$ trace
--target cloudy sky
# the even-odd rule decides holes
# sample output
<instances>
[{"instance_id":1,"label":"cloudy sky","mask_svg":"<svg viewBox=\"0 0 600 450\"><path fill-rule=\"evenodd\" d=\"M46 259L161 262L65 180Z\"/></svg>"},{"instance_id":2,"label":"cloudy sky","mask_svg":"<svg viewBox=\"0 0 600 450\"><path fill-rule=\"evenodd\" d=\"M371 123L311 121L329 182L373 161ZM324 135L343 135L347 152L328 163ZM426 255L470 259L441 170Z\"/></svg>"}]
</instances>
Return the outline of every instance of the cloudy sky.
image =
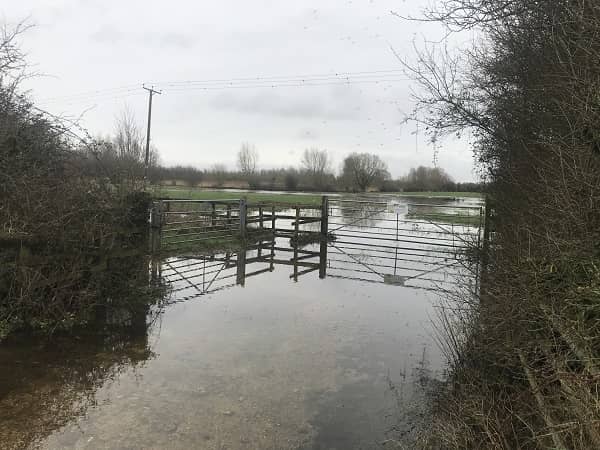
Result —
<instances>
[{"instance_id":1,"label":"cloudy sky","mask_svg":"<svg viewBox=\"0 0 600 450\"><path fill-rule=\"evenodd\" d=\"M402 124L404 115L412 110L411 83L391 49L411 60L414 41L437 40L442 34L438 26L402 21L390 13L417 14L430 0L253 0L188 1L88 0L24 0L1 3L0 14L8 24L27 17L35 26L20 39L34 69L44 75L26 83L39 105L54 113L82 118L82 124L94 135L110 134L117 114L128 107L145 128L148 94L141 88L143 82L163 90L153 103L152 140L165 164L190 164L204 168L220 162L232 168L241 142L253 143L259 152L261 167L298 166L302 151L310 146L329 150L338 168L345 154L354 151L376 153L386 161L393 176L399 176L416 165L432 165L434 150L414 123ZM439 150L438 165L446 169L456 180L474 180L472 153L467 140L444 140Z\"/></svg>"}]
</instances>

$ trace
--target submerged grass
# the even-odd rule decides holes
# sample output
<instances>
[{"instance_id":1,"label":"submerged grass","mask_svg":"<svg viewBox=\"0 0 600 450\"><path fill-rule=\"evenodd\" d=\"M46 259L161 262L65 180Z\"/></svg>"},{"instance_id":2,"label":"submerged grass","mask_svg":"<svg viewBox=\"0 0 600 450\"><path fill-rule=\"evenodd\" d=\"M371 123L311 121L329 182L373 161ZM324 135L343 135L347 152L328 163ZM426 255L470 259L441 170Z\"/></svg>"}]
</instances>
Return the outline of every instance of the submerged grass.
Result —
<instances>
[{"instance_id":1,"label":"submerged grass","mask_svg":"<svg viewBox=\"0 0 600 450\"><path fill-rule=\"evenodd\" d=\"M410 197L423 197L446 198L482 198L486 195L481 193L475 192L462 192L442 191L438 192L430 191L426 191L420 192L414 191L412 192L399 192L394 194L396 195Z\"/></svg>"},{"instance_id":2,"label":"submerged grass","mask_svg":"<svg viewBox=\"0 0 600 450\"><path fill-rule=\"evenodd\" d=\"M196 188L168 187L161 187L155 186L153 189L153 196L160 198L170 198L200 200L227 200L245 198L249 201L254 202L268 202L285 203L305 205L320 204L321 199L323 194L319 193L310 194L304 193L277 193L263 192L241 191L237 192L233 191L207 190ZM439 192L429 191L418 192L370 193L372 195L431 198L449 199L462 198L483 198L484 194L473 192L459 192L443 191ZM343 193L339 195L347 195Z\"/></svg>"},{"instance_id":3,"label":"submerged grass","mask_svg":"<svg viewBox=\"0 0 600 450\"><path fill-rule=\"evenodd\" d=\"M422 220L439 223L447 224L471 226L479 226L481 221L480 215L461 215L446 213L426 213L412 212L407 215L408 218L418 220Z\"/></svg>"}]
</instances>

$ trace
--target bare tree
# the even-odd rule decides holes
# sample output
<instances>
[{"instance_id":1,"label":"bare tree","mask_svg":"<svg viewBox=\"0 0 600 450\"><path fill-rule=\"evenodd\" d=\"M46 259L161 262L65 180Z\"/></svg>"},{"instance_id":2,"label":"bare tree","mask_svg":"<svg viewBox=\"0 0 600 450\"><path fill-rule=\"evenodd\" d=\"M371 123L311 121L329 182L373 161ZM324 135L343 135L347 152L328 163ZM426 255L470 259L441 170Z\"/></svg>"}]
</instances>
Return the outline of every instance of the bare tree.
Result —
<instances>
[{"instance_id":1,"label":"bare tree","mask_svg":"<svg viewBox=\"0 0 600 450\"><path fill-rule=\"evenodd\" d=\"M318 189L324 189L326 176L331 170L331 162L328 154L326 150L320 150L316 148L312 148L304 150L301 162L302 168L309 177L314 186Z\"/></svg>"},{"instance_id":2,"label":"bare tree","mask_svg":"<svg viewBox=\"0 0 600 450\"><path fill-rule=\"evenodd\" d=\"M350 187L356 189L363 191L377 183L381 182L389 178L389 173L386 165L377 155L364 153L351 153L343 162L342 176Z\"/></svg>"},{"instance_id":3,"label":"bare tree","mask_svg":"<svg viewBox=\"0 0 600 450\"><path fill-rule=\"evenodd\" d=\"M144 134L134 114L129 108L126 107L115 120L115 133L112 139L103 145L106 147L105 152L114 158L114 163L113 170L119 181L127 181L132 182L137 180L143 176L144 157L145 141ZM156 147L150 146L149 167L154 168L159 164L159 156Z\"/></svg>"},{"instance_id":4,"label":"bare tree","mask_svg":"<svg viewBox=\"0 0 600 450\"><path fill-rule=\"evenodd\" d=\"M144 140L142 131L138 124L134 115L128 108L125 108L117 118L115 124L115 135L113 141L118 158L122 160L137 164L143 161Z\"/></svg>"},{"instance_id":5,"label":"bare tree","mask_svg":"<svg viewBox=\"0 0 600 450\"><path fill-rule=\"evenodd\" d=\"M238 158L237 163L240 170L246 177L251 177L255 174L258 161L258 153L253 145L246 142L244 142L241 147L238 153Z\"/></svg>"},{"instance_id":6,"label":"bare tree","mask_svg":"<svg viewBox=\"0 0 600 450\"><path fill-rule=\"evenodd\" d=\"M31 25L24 20L11 27L4 24L0 26L0 86L3 90L5 95L10 94L11 96L15 94L17 88L22 80L32 74L28 74L28 65L25 58L25 55L19 46L18 39Z\"/></svg>"}]
</instances>

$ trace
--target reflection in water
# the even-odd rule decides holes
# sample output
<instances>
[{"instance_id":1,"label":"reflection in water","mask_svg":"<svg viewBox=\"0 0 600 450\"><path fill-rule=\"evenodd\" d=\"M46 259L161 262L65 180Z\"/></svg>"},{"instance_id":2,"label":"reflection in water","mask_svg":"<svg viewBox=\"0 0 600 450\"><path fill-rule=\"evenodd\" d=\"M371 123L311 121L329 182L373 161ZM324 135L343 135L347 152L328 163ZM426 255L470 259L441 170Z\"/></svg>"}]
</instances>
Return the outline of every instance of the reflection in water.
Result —
<instances>
[{"instance_id":1,"label":"reflection in water","mask_svg":"<svg viewBox=\"0 0 600 450\"><path fill-rule=\"evenodd\" d=\"M28 448L78 417L83 416L89 407L97 404L95 392L108 382L114 382L126 369L139 370L153 354L149 347L145 333L141 335L117 333L113 335L83 337L76 340L69 338L56 339L52 342L34 342L21 340L18 344L4 343L0 349L0 440L3 449L13 449Z\"/></svg>"},{"instance_id":2,"label":"reflection in water","mask_svg":"<svg viewBox=\"0 0 600 450\"><path fill-rule=\"evenodd\" d=\"M333 230L342 226L352 225L356 227L372 227L376 226L379 219L384 216L388 208L388 203L384 201L373 202L375 201L345 200L341 199L336 201L332 200L330 204L330 218L329 223Z\"/></svg>"},{"instance_id":3,"label":"reflection in water","mask_svg":"<svg viewBox=\"0 0 600 450\"><path fill-rule=\"evenodd\" d=\"M318 272L320 278L324 278L326 274L326 266L327 250L326 245L317 246L317 249L278 245L275 238L261 239L235 252L229 252L220 254L198 255L191 254L154 261L152 267L154 280L171 285L178 283L171 291L176 301L184 301L203 295L210 294L239 285L244 286L247 279L274 271L275 266L289 266L290 270L289 278L296 281L301 277L314 272ZM184 296L178 294L184 291L188 294Z\"/></svg>"},{"instance_id":4,"label":"reflection in water","mask_svg":"<svg viewBox=\"0 0 600 450\"><path fill-rule=\"evenodd\" d=\"M148 334L154 325L161 307L168 293L165 286L149 285L148 256L137 254L110 260L102 277L104 281L97 289L111 301L95 308L91 315L92 319L86 329L77 336L58 336L51 340L17 335L0 345L0 448L18 449L31 447L76 418L84 415L89 407L97 404L96 391L106 384L119 378L120 374L131 369L137 372L153 355L148 340Z\"/></svg>"},{"instance_id":5,"label":"reflection in water","mask_svg":"<svg viewBox=\"0 0 600 450\"><path fill-rule=\"evenodd\" d=\"M262 240L241 251L209 255L191 253L149 263L140 258L147 275L137 277L136 295L155 293L144 303L158 305L132 312L102 311L98 314L104 324L127 324L116 330L104 325L100 335L40 342L3 343L0 347L0 440L3 448L150 448L205 449L373 448L388 439L409 434L427 407L421 383L440 375L444 365L430 332L431 292L385 284L382 276L373 274L373 284L346 278L367 278L365 263L381 275L385 269L364 250L347 251L363 263L338 254L342 238L328 246L313 244L301 247L290 246L287 238Z\"/></svg>"}]
</instances>

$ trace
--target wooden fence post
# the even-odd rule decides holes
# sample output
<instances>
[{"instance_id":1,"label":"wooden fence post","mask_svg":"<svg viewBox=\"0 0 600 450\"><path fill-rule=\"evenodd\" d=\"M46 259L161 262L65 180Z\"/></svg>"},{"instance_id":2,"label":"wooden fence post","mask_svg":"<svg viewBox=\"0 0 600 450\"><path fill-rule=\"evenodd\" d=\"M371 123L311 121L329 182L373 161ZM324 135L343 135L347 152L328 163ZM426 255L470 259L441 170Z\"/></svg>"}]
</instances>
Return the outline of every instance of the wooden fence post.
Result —
<instances>
[{"instance_id":1,"label":"wooden fence post","mask_svg":"<svg viewBox=\"0 0 600 450\"><path fill-rule=\"evenodd\" d=\"M300 214L300 208L296 205L295 221L294 228L294 238L295 238L294 242L293 263L293 278L296 283L298 280L298 256L299 236Z\"/></svg>"},{"instance_id":2,"label":"wooden fence post","mask_svg":"<svg viewBox=\"0 0 600 450\"><path fill-rule=\"evenodd\" d=\"M275 205L272 205L271 212L271 227L273 236L273 240L275 239L275 235L276 231L275 232L276 226L276 210Z\"/></svg>"},{"instance_id":3,"label":"wooden fence post","mask_svg":"<svg viewBox=\"0 0 600 450\"><path fill-rule=\"evenodd\" d=\"M272 272L274 269L275 248L276 234L276 214L275 216L276 210L274 203L271 208L271 228L272 232L271 241L270 264L270 271Z\"/></svg>"},{"instance_id":4,"label":"wooden fence post","mask_svg":"<svg viewBox=\"0 0 600 450\"><path fill-rule=\"evenodd\" d=\"M161 238L160 234L162 225L162 202L155 202L152 206L150 213L150 249L151 253L156 253L160 251L161 242Z\"/></svg>"},{"instance_id":5,"label":"wooden fence post","mask_svg":"<svg viewBox=\"0 0 600 450\"><path fill-rule=\"evenodd\" d=\"M238 250L237 260L236 283L237 284L245 287L246 269L246 251L245 247Z\"/></svg>"},{"instance_id":6,"label":"wooden fence post","mask_svg":"<svg viewBox=\"0 0 600 450\"><path fill-rule=\"evenodd\" d=\"M327 237L328 229L328 212L329 214L328 208L329 210L328 203L328 196L324 196L322 197L321 212L321 237Z\"/></svg>"},{"instance_id":7,"label":"wooden fence post","mask_svg":"<svg viewBox=\"0 0 600 450\"><path fill-rule=\"evenodd\" d=\"M270 272L273 272L274 268L275 248L275 237L273 236L271 241L270 254L270 263L269 268Z\"/></svg>"},{"instance_id":8,"label":"wooden fence post","mask_svg":"<svg viewBox=\"0 0 600 450\"><path fill-rule=\"evenodd\" d=\"M328 226L328 213L329 215L328 197L323 195L322 199L321 212L321 228L319 260L319 278L324 279L326 276L327 254Z\"/></svg>"},{"instance_id":9,"label":"wooden fence post","mask_svg":"<svg viewBox=\"0 0 600 450\"><path fill-rule=\"evenodd\" d=\"M246 234L246 228L247 210L247 206L246 199L240 199L239 204L239 208L240 230L240 234L242 238L245 238Z\"/></svg>"}]
</instances>

